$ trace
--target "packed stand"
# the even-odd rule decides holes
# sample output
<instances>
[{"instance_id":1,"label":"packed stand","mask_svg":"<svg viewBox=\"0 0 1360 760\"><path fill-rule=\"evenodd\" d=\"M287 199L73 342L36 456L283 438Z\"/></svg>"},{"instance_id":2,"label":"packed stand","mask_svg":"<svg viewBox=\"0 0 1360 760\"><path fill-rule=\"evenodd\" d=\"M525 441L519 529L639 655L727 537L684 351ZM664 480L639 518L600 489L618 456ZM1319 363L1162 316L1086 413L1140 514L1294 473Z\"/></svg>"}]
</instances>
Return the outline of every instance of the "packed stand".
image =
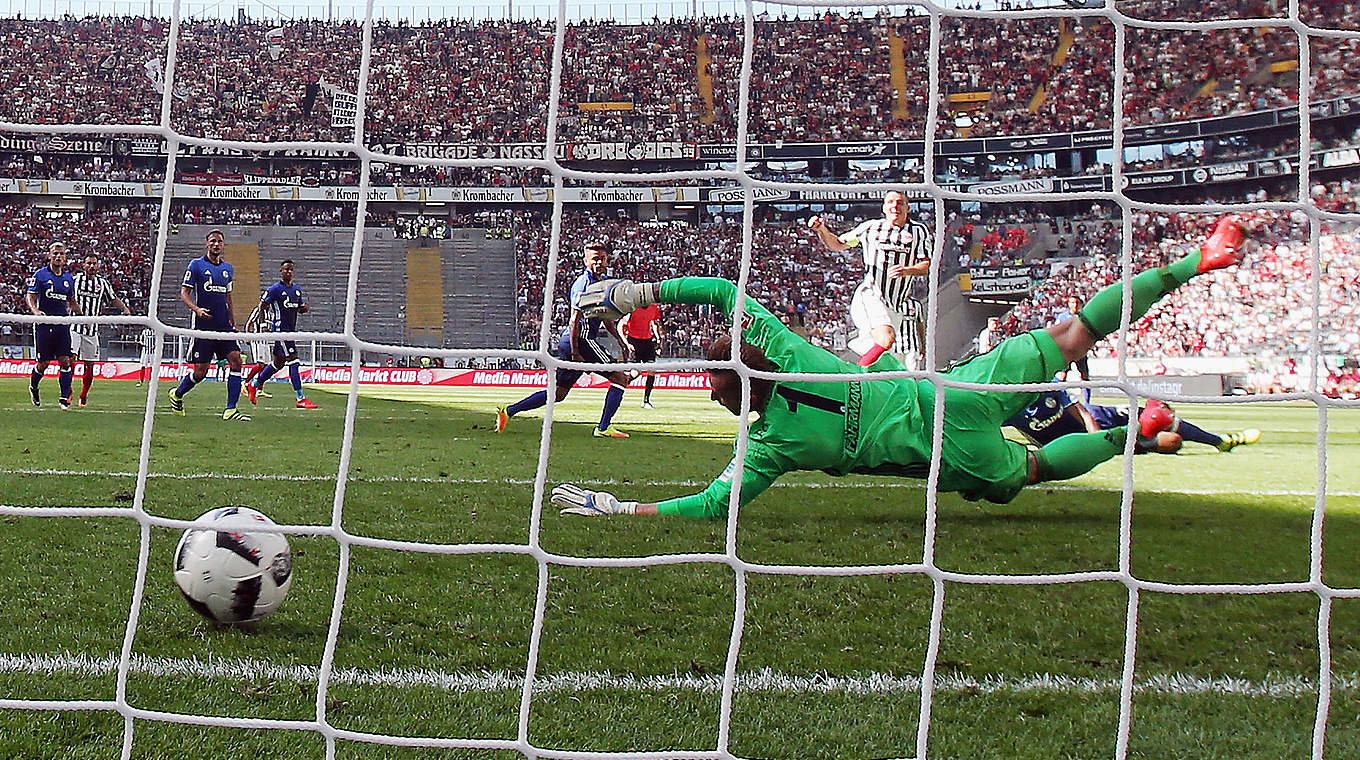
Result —
<instances>
[{"instance_id":1,"label":"packed stand","mask_svg":"<svg viewBox=\"0 0 1360 760\"><path fill-rule=\"evenodd\" d=\"M417 24L375 22L365 137L373 144L537 142L545 139L554 27L546 21L445 21ZM884 140L923 136L929 85L927 17L827 15L818 18L757 21L748 138L755 142ZM568 26L558 138L564 141L730 142L736 137L743 27L741 18L704 17L637 25L590 21ZM358 81L360 27L350 22L184 19L180 29L172 104L172 126L185 133L219 139L347 141L353 137L341 112L351 110ZM986 92L967 127L942 110L939 136L1017 134L1110 127L1115 28L1102 19L943 18L939 64L941 95ZM162 21L136 18L70 17L57 21L0 20L0 83L10 95L0 107L0 120L46 123L158 123L168 29ZM1180 31L1130 27L1125 112L1134 124L1245 112L1296 103L1298 37L1284 27ZM1323 98L1360 91L1360 40L1309 37L1313 96ZM1215 0L1209 3L1141 3L1168 17L1237 17L1241 4ZM1306 20L1324 26L1354 26L1357 2L1315 2L1304 6Z\"/></svg>"},{"instance_id":2,"label":"packed stand","mask_svg":"<svg viewBox=\"0 0 1360 760\"><path fill-rule=\"evenodd\" d=\"M1305 357L1314 343L1311 271L1314 254L1308 244L1308 219L1300 212L1259 212L1248 217L1253 230L1242 265L1198 278L1157 304L1147 315L1130 326L1128 337L1131 357L1235 356L1261 357L1273 368L1286 357ZM1327 356L1360 357L1360 224L1324 222L1320 239L1320 314L1317 339L1319 352ZM1118 252L1094 256L1052 276L1031 297L1011 310L1000 325L1004 334L1016 334L1049 324L1070 295L1083 302L1101 287L1117 282L1121 271ZM1165 265L1199 243L1216 219L1209 215L1138 212L1134 218L1134 271ZM1313 188L1314 203L1325 210L1355 212L1354 187L1337 183ZM1092 356L1114 356L1117 348L1114 335L1098 344Z\"/></svg>"}]
</instances>

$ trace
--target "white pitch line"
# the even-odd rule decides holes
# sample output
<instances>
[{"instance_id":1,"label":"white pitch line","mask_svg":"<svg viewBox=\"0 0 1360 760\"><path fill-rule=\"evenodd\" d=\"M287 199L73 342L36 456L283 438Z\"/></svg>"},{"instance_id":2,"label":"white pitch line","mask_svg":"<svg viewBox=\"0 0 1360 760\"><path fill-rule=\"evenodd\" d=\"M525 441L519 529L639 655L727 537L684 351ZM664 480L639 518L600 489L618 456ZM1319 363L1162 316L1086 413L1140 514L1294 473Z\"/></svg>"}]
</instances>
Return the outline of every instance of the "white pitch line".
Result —
<instances>
[{"instance_id":1,"label":"white pitch line","mask_svg":"<svg viewBox=\"0 0 1360 760\"><path fill-rule=\"evenodd\" d=\"M334 482L336 477L321 475L252 474L207 472L189 473L153 473L147 475L151 479L188 480L212 479L223 480L252 480L298 482ZM349 478L349 482L366 483L405 483L461 485L533 485L532 478L486 478L365 476ZM850 481L844 482L777 482L771 487L780 488L843 489L897 489L922 490L925 482L908 480L900 482ZM69 477L108 477L135 478L138 473L130 471L71 470L44 468L0 468L0 475ZM1137 488L1135 492L1147 494L1211 495L1237 495L1248 491L1221 489L1189 489ZM1035 485L1030 488L1059 491L1120 493L1120 487L1046 483ZM1272 497L1316 497L1316 491L1283 489L1254 489L1249 491L1252 495ZM705 487L710 481L688 480L653 480L648 485L678 487ZM576 479L577 484L615 486L636 486L638 481L611 479ZM1360 497L1360 491L1328 489L1327 495L1337 497Z\"/></svg>"},{"instance_id":2,"label":"white pitch line","mask_svg":"<svg viewBox=\"0 0 1360 760\"><path fill-rule=\"evenodd\" d=\"M356 419L387 421L418 421L430 415L375 415L356 412ZM144 418L145 412L140 410L95 409L85 408L76 410L75 417L94 414L119 415L133 415ZM26 407L17 407L1 410L7 412L22 412L45 413L43 409L34 408L30 405ZM276 410L265 407L253 407L255 412L286 411L283 406ZM443 440L474 440L471 438L444 438ZM209 417L215 415L210 408L204 416ZM297 415L303 417L309 415Z\"/></svg>"},{"instance_id":3,"label":"white pitch line","mask_svg":"<svg viewBox=\"0 0 1360 760\"><path fill-rule=\"evenodd\" d=\"M258 660L232 659L178 659L134 655L130 666L133 673L161 677L224 679L237 682L279 681L315 684L319 669L310 666L280 665ZM920 677L873 673L850 676L816 674L799 676L763 669L739 675L736 689L741 692L832 693L868 696L920 692ZM405 688L430 687L458 693L517 691L523 687L523 674L501 671L454 673L425 669L389 669L367 670L338 668L332 673L331 683ZM1251 697L1317 697L1317 683L1301 676L1269 675L1260 681L1227 677L1207 678L1185 674L1155 675L1138 681L1135 691L1178 695L1221 694ZM535 693L574 692L591 690L633 692L693 691L716 694L722 690L722 678L716 675L698 676L683 674L641 676L583 672L566 672L535 677ZM1096 679L1044 674L1017 677L992 675L980 678L956 675L936 675L935 691L975 693L1035 693L1076 694L1119 693L1120 678ZM0 654L0 673L101 676L117 673L118 659L113 656L97 658L70 653L55 655ZM1332 692L1360 690L1360 675L1333 674Z\"/></svg>"}]
</instances>

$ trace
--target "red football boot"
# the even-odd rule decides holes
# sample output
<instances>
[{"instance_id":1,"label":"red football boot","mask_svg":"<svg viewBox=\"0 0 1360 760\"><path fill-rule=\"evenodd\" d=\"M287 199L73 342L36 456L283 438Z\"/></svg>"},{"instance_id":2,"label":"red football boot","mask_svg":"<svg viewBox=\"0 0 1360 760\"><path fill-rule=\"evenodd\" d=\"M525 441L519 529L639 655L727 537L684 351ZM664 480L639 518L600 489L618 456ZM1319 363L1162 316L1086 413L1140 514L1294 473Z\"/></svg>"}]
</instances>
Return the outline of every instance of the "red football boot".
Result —
<instances>
[{"instance_id":1,"label":"red football boot","mask_svg":"<svg viewBox=\"0 0 1360 760\"><path fill-rule=\"evenodd\" d=\"M1201 258L1197 268L1198 274L1238 264L1242 256L1239 248L1244 235L1237 215L1228 215L1219 220L1214 231L1201 247Z\"/></svg>"},{"instance_id":2,"label":"red football boot","mask_svg":"<svg viewBox=\"0 0 1360 760\"><path fill-rule=\"evenodd\" d=\"M315 409L319 408L318 405L306 398L297 400L296 404L296 408L303 409Z\"/></svg>"},{"instance_id":3,"label":"red football boot","mask_svg":"<svg viewBox=\"0 0 1360 760\"><path fill-rule=\"evenodd\" d=\"M258 390L252 382L248 381L244 383L244 388L248 397L248 399L252 405L257 405L257 398Z\"/></svg>"},{"instance_id":4,"label":"red football boot","mask_svg":"<svg viewBox=\"0 0 1360 760\"><path fill-rule=\"evenodd\" d=\"M1174 423L1175 418L1172 409L1164 402L1151 398L1139 415L1138 420L1141 438L1154 439L1158 433L1168 430Z\"/></svg>"}]
</instances>

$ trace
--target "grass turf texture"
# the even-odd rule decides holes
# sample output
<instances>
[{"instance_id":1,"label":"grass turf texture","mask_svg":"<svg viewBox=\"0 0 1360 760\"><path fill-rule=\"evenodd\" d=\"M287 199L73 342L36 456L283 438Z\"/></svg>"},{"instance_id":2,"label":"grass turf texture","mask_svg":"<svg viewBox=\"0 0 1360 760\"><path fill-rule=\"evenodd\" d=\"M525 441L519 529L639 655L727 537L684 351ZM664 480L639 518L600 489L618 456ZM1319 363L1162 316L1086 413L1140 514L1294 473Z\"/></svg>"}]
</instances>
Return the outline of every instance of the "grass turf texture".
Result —
<instances>
[{"instance_id":1,"label":"grass turf texture","mask_svg":"<svg viewBox=\"0 0 1360 760\"><path fill-rule=\"evenodd\" d=\"M425 737L514 740L540 567L525 554L440 555L354 547L327 708L328 721L345 730ZM643 568L551 566L537 676L557 685L534 695L527 734L536 746L594 751L712 750L718 734L719 692L678 685L681 677L711 685L723 672L735 607L735 573L724 564L694 563ZM730 749L739 756L772 758L913 756L920 696L910 685L878 690L817 687L835 677L918 679L925 661L932 595L929 579L914 575L831 577L749 574L739 673L777 678L734 695ZM1118 582L1035 586L947 584L937 677L930 737L931 757L1106 758L1114 752L1128 594ZM1176 583L1261 583L1306 580L1317 464L1318 409L1303 403L1183 406L1180 415L1214 431L1262 428L1264 441L1225 455L1192 443L1181 456L1136 458L1131 567L1140 579ZM343 525L360 536L439 543L527 543L542 416L526 415L495 436L490 410L523 393L384 388L359 401ZM170 574L170 556L179 532L156 527L126 695L132 705L150 710L291 720L315 719L316 683L334 596L340 549L329 537L292 537L298 577L284 609L252 631L213 628L182 604ZM117 678L108 664L122 649L140 534L131 519L0 517L6 615L0 618L0 698L114 699ZM330 523L343 426L344 397L312 391L320 411L293 410L287 389L261 404L249 425L220 422L221 384L208 383L187 397L188 418L171 416L159 396L145 506L156 515L188 519L223 503L249 505L284 523ZM13 505L128 505L134 488L145 392L128 383L100 382L85 410L32 409L22 380L0 381L0 501ZM1229 596L1142 593L1140 603L1137 678L1239 679L1258 685L1317 678L1317 597L1311 594ZM1017 574L1117 569L1122 459L1069 484L1031 489L1004 508L941 496L935 563L953 572ZM920 562L925 493L909 481L799 473L748 506L739 524L738 552L747 562L844 566ZM631 390L615 425L634 434L628 441L590 438L603 394L579 390L556 409L548 482L606 480L621 497L651 500L699 489L727 463L735 421L699 393L658 391L650 413ZM1297 687L1272 693L1142 690L1134 694L1131 757L1309 757L1316 697ZM724 551L724 522L563 518L547 507L539 536L544 550L579 558ZM1325 581L1336 587L1360 587L1360 467L1360 410L1332 410L1329 419ZM2 710L0 757L117 757L124 721L108 712ZM133 757L231 756L324 757L324 740L308 732L207 728L137 720ZM1360 599L1337 599L1329 632L1337 681L1328 724L1327 757L1360 757ZM508 750L402 749L340 740L337 758L519 758ZM572 680L572 674L668 678L664 685ZM1023 686L1040 674L1092 681L1096 687ZM459 674L481 685L450 685Z\"/></svg>"}]
</instances>

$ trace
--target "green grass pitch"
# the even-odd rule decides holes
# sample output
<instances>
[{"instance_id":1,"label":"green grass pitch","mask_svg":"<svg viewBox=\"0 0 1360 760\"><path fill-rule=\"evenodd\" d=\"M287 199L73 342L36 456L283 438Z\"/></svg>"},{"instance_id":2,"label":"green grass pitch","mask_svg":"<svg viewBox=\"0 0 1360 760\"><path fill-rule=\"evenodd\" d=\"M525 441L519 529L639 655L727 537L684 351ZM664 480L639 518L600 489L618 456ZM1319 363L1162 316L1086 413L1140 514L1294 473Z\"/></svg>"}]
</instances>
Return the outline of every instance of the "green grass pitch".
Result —
<instances>
[{"instance_id":1,"label":"green grass pitch","mask_svg":"<svg viewBox=\"0 0 1360 760\"><path fill-rule=\"evenodd\" d=\"M525 553L434 554L354 547L325 715L336 728L401 736L516 741L540 566ZM640 568L551 565L527 739L538 748L605 752L712 751L717 745L723 675L736 606L736 573L724 563L681 563ZM920 574L815 576L749 573L728 749L750 758L881 758L915 756L933 584ZM1115 756L1128 594L1117 581L1005 586L946 582L928 746L932 758L1107 758ZM1310 592L1257 595L1172 594L1140 593L1130 758L1308 758L1317 710L1319 596ZM1320 412L1306 403L1182 406L1180 415L1214 431L1262 428L1263 442L1224 455L1191 443L1182 455L1137 457L1129 564L1137 579L1178 584L1299 582L1309 578ZM360 398L342 526L355 536L448 544L528 544L542 425L539 413L516 418L503 436L493 434L491 409L523 392L392 390ZM148 574L125 695L134 708L179 713L307 721L316 719L316 684L336 589L340 549L330 537L293 537L297 579L283 610L251 631L213 628L181 601L169 571L178 531L153 527ZM134 583L140 529L132 519L0 516L0 699L112 700ZM209 382L187 397L185 419L169 415L159 391L145 504L153 515L187 519L225 503L256 507L282 524L331 523L346 398L313 388L317 412L295 410L283 383L245 425L220 422L223 386ZM21 379L0 382L0 504L128 506L134 489L146 391L118 381L96 384L87 410L32 409ZM804 473L790 476L743 511L736 538L739 557L760 564L850 566L921 562L926 511L923 489L915 482ZM972 504L946 494L939 501L935 564L958 573L1044 574L1118 569L1122 459L1068 484L1030 489L1008 506ZM630 440L592 439L602 393L578 390L556 410L547 483L594 481L625 498L652 500L698 490L728 462L735 421L700 393L657 391L655 412L642 411L632 389L616 421ZM724 521L564 518L547 506L537 536L544 552L582 558L725 551ZM1335 588L1360 588L1360 409L1328 413L1324 582ZM325 758L325 741L315 732L208 727L140 719L133 723L132 757ZM110 711L0 709L0 758L118 758L125 721ZM1327 758L1360 758L1360 598L1334 600L1329 627L1334 686L1326 732ZM518 758L516 750L403 748L340 740L336 758Z\"/></svg>"}]
</instances>

